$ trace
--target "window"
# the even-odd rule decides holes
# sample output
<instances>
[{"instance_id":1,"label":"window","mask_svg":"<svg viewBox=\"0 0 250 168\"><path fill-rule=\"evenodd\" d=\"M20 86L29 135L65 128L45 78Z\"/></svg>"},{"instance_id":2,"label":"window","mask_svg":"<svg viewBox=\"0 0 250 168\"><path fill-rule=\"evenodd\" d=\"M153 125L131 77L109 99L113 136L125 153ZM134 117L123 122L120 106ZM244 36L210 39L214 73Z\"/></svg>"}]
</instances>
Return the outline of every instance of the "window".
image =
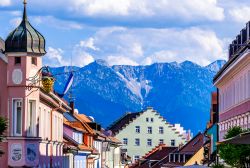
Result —
<instances>
[{"instance_id":1,"label":"window","mask_svg":"<svg viewBox=\"0 0 250 168\"><path fill-rule=\"evenodd\" d=\"M148 128L147 132L148 130L148 134L152 134L152 127L148 127Z\"/></svg>"},{"instance_id":2,"label":"window","mask_svg":"<svg viewBox=\"0 0 250 168\"><path fill-rule=\"evenodd\" d=\"M43 114L40 106L39 108L39 137L43 137L43 133L42 130L43 128L42 125L43 120L44 122L43 118L42 114Z\"/></svg>"},{"instance_id":3,"label":"window","mask_svg":"<svg viewBox=\"0 0 250 168\"><path fill-rule=\"evenodd\" d=\"M152 139L147 139L147 146L152 146Z\"/></svg>"},{"instance_id":4,"label":"window","mask_svg":"<svg viewBox=\"0 0 250 168\"><path fill-rule=\"evenodd\" d=\"M13 102L13 135L16 136L21 136L22 134L21 127L22 129L22 100L20 99L14 99Z\"/></svg>"},{"instance_id":5,"label":"window","mask_svg":"<svg viewBox=\"0 0 250 168\"><path fill-rule=\"evenodd\" d=\"M146 122L149 122L149 118L146 118Z\"/></svg>"},{"instance_id":6,"label":"window","mask_svg":"<svg viewBox=\"0 0 250 168\"><path fill-rule=\"evenodd\" d=\"M154 120L154 118L151 118L151 122L155 121Z\"/></svg>"},{"instance_id":7,"label":"window","mask_svg":"<svg viewBox=\"0 0 250 168\"><path fill-rule=\"evenodd\" d=\"M136 133L140 133L140 126L137 126L135 127L136 131L135 129Z\"/></svg>"},{"instance_id":8,"label":"window","mask_svg":"<svg viewBox=\"0 0 250 168\"><path fill-rule=\"evenodd\" d=\"M20 64L21 64L21 57L15 57L15 65Z\"/></svg>"},{"instance_id":9,"label":"window","mask_svg":"<svg viewBox=\"0 0 250 168\"><path fill-rule=\"evenodd\" d=\"M159 134L163 134L164 132L164 128L163 127L159 127Z\"/></svg>"},{"instance_id":10,"label":"window","mask_svg":"<svg viewBox=\"0 0 250 168\"><path fill-rule=\"evenodd\" d=\"M47 134L48 139L52 139L51 134L51 119L52 121L51 115L49 110L47 113L48 118L47 122L48 120L48 124L46 124L48 128L46 128L48 129L44 131L48 133Z\"/></svg>"},{"instance_id":11,"label":"window","mask_svg":"<svg viewBox=\"0 0 250 168\"><path fill-rule=\"evenodd\" d=\"M175 146L175 140L171 140L171 146Z\"/></svg>"},{"instance_id":12,"label":"window","mask_svg":"<svg viewBox=\"0 0 250 168\"><path fill-rule=\"evenodd\" d=\"M123 138L123 144L126 145L128 144L128 139L127 138Z\"/></svg>"},{"instance_id":13,"label":"window","mask_svg":"<svg viewBox=\"0 0 250 168\"><path fill-rule=\"evenodd\" d=\"M138 138L135 139L135 144L136 146L140 146L140 139Z\"/></svg>"},{"instance_id":14,"label":"window","mask_svg":"<svg viewBox=\"0 0 250 168\"><path fill-rule=\"evenodd\" d=\"M159 144L164 144L164 139L159 139Z\"/></svg>"},{"instance_id":15,"label":"window","mask_svg":"<svg viewBox=\"0 0 250 168\"><path fill-rule=\"evenodd\" d=\"M139 161L140 157L139 155L134 155L134 162L135 162Z\"/></svg>"},{"instance_id":16,"label":"window","mask_svg":"<svg viewBox=\"0 0 250 168\"><path fill-rule=\"evenodd\" d=\"M36 117L35 119L36 113L36 101L32 100L29 100L29 105L28 109L29 107L28 114L27 128L28 130L27 135L33 137L37 136L36 135Z\"/></svg>"},{"instance_id":17,"label":"window","mask_svg":"<svg viewBox=\"0 0 250 168\"><path fill-rule=\"evenodd\" d=\"M37 65L37 58L35 57L31 57L31 62L33 65Z\"/></svg>"}]
</instances>

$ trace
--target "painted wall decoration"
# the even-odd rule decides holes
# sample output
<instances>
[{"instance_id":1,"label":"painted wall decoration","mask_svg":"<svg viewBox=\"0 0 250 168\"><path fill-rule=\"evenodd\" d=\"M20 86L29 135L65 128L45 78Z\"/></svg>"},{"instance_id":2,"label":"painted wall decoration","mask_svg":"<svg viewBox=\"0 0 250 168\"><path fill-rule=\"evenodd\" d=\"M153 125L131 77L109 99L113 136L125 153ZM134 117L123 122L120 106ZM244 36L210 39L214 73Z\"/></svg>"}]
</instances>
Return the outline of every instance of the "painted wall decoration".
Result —
<instances>
[{"instance_id":1,"label":"painted wall decoration","mask_svg":"<svg viewBox=\"0 0 250 168\"><path fill-rule=\"evenodd\" d=\"M11 147L11 155L10 155L12 160L15 161L20 161L22 158L22 145L20 144L12 144Z\"/></svg>"},{"instance_id":2,"label":"painted wall decoration","mask_svg":"<svg viewBox=\"0 0 250 168\"><path fill-rule=\"evenodd\" d=\"M32 161L31 162L36 160L37 156L37 145L35 144L27 144L26 149L27 157L26 157L28 161Z\"/></svg>"}]
</instances>

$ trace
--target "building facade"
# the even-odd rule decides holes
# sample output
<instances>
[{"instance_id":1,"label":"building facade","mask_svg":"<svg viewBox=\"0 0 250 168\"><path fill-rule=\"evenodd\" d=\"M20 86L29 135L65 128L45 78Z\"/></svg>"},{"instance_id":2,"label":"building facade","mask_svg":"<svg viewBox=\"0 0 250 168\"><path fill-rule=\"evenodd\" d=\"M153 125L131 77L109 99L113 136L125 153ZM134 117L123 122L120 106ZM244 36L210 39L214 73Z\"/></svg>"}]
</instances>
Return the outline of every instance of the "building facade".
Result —
<instances>
[{"instance_id":1,"label":"building facade","mask_svg":"<svg viewBox=\"0 0 250 168\"><path fill-rule=\"evenodd\" d=\"M250 127L250 65L250 51L248 47L250 43L250 22L248 22L245 28L242 29L239 35L237 35L235 40L230 44L229 49L229 58L227 62L217 74L214 78L214 85L218 88L219 102L219 139L220 141L224 139L224 136L230 127L239 126L245 129Z\"/></svg>"},{"instance_id":2,"label":"building facade","mask_svg":"<svg viewBox=\"0 0 250 168\"><path fill-rule=\"evenodd\" d=\"M131 157L133 162L139 159L156 146L160 144L166 144L167 146L171 146L176 147L182 144L186 144L186 138L183 133L179 133L174 126L167 122L160 114L156 112L153 108L149 107L145 111L134 113L128 113L118 120L111 125L108 129L112 131L113 135L123 143L124 147L127 151L127 154Z\"/></svg>"},{"instance_id":3,"label":"building facade","mask_svg":"<svg viewBox=\"0 0 250 168\"><path fill-rule=\"evenodd\" d=\"M63 161L63 113L71 109L66 102L53 93L53 90L47 91L40 85L43 77L43 73L39 73L43 66L41 57L45 55L45 38L29 23L26 11L26 2L24 2L23 18L20 24L15 30L10 33L5 41L5 47L1 47L0 68L1 79L0 84L0 115L8 119L8 129L6 132L6 140L1 144L5 153L0 157L1 167L53 167L62 167ZM1 45L3 42L1 39Z\"/></svg>"}]
</instances>

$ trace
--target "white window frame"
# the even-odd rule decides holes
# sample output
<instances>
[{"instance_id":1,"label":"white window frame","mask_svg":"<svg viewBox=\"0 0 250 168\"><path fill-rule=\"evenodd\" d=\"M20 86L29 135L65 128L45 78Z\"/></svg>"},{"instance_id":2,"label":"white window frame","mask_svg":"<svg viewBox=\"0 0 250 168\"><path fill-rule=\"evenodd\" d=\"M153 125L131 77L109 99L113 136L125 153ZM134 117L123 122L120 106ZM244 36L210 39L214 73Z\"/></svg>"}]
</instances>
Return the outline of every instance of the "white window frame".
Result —
<instances>
[{"instance_id":1,"label":"white window frame","mask_svg":"<svg viewBox=\"0 0 250 168\"><path fill-rule=\"evenodd\" d=\"M147 132L148 134L152 134L153 130L151 126L149 127L147 127Z\"/></svg>"},{"instance_id":2,"label":"white window frame","mask_svg":"<svg viewBox=\"0 0 250 168\"><path fill-rule=\"evenodd\" d=\"M135 126L135 131L136 133L140 133L140 126Z\"/></svg>"},{"instance_id":3,"label":"white window frame","mask_svg":"<svg viewBox=\"0 0 250 168\"><path fill-rule=\"evenodd\" d=\"M176 142L175 139L171 139L170 144L172 147L175 146L176 146ZM171 143L174 142L174 145Z\"/></svg>"},{"instance_id":4,"label":"white window frame","mask_svg":"<svg viewBox=\"0 0 250 168\"><path fill-rule=\"evenodd\" d=\"M161 126L159 128L159 134L164 134L164 128L165 127Z\"/></svg>"},{"instance_id":5,"label":"white window frame","mask_svg":"<svg viewBox=\"0 0 250 168\"><path fill-rule=\"evenodd\" d=\"M43 118L43 114L42 109L40 106L38 112L39 110L39 137L43 138L43 127L42 123L44 123L41 121L45 121Z\"/></svg>"},{"instance_id":6,"label":"white window frame","mask_svg":"<svg viewBox=\"0 0 250 168\"><path fill-rule=\"evenodd\" d=\"M12 130L13 136L22 136L22 126L23 120L22 122L23 118L23 106L24 108L23 103L23 98L13 98L12 101L12 117L13 115L12 119L13 117L12 122L12 128L13 126ZM16 114L16 110L14 108L15 104L15 100L17 102L21 102L21 122L20 120L21 124L21 132L20 134L16 132L17 127L16 122L17 115Z\"/></svg>"},{"instance_id":7,"label":"white window frame","mask_svg":"<svg viewBox=\"0 0 250 168\"><path fill-rule=\"evenodd\" d=\"M147 139L147 146L152 146L152 139Z\"/></svg>"},{"instance_id":8,"label":"white window frame","mask_svg":"<svg viewBox=\"0 0 250 168\"><path fill-rule=\"evenodd\" d=\"M124 145L128 145L128 138L123 138L123 143ZM127 143L124 143L125 142Z\"/></svg>"},{"instance_id":9,"label":"white window frame","mask_svg":"<svg viewBox=\"0 0 250 168\"><path fill-rule=\"evenodd\" d=\"M140 139L139 138L135 138L135 146L140 146ZM139 140L137 141L137 140ZM138 143L137 143L138 142Z\"/></svg>"},{"instance_id":10,"label":"white window frame","mask_svg":"<svg viewBox=\"0 0 250 168\"><path fill-rule=\"evenodd\" d=\"M36 130L37 122L37 106L38 108L37 104L38 105L37 101L38 103L37 99L27 99L27 122L26 126L27 132L27 136L32 137L36 137L37 135L37 128ZM33 110L36 112L32 115L32 119L34 122L33 124L35 125L31 125L31 131L30 133L28 126L29 128L30 120L31 120L30 117L30 101L34 102L35 103L34 107L35 106Z\"/></svg>"},{"instance_id":11,"label":"white window frame","mask_svg":"<svg viewBox=\"0 0 250 168\"><path fill-rule=\"evenodd\" d=\"M159 144L164 144L164 139L159 139Z\"/></svg>"}]
</instances>

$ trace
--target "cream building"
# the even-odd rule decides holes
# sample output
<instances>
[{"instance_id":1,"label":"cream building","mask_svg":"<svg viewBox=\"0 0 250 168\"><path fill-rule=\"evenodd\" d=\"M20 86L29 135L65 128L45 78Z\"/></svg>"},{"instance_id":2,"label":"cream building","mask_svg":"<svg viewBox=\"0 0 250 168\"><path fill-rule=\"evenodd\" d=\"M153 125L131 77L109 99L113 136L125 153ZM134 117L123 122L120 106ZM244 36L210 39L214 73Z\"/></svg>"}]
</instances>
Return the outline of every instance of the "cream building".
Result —
<instances>
[{"instance_id":1,"label":"cream building","mask_svg":"<svg viewBox=\"0 0 250 168\"><path fill-rule=\"evenodd\" d=\"M156 111L152 107L148 107L145 111L133 113L127 113L122 117L112 124L108 129L112 131L113 135L123 143L124 147L127 152L128 156L132 157L133 162L137 160L143 156L150 151L156 146L160 144L165 144L168 146L178 146L186 143L186 137L183 136L183 133L179 133L174 126L169 123Z\"/></svg>"}]
</instances>

